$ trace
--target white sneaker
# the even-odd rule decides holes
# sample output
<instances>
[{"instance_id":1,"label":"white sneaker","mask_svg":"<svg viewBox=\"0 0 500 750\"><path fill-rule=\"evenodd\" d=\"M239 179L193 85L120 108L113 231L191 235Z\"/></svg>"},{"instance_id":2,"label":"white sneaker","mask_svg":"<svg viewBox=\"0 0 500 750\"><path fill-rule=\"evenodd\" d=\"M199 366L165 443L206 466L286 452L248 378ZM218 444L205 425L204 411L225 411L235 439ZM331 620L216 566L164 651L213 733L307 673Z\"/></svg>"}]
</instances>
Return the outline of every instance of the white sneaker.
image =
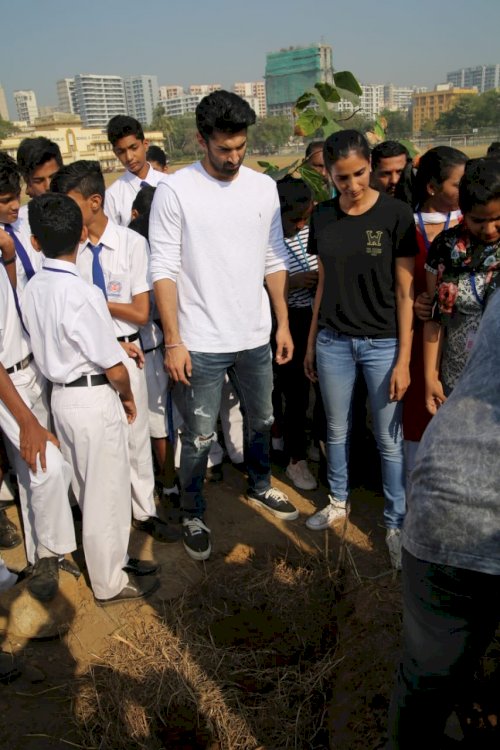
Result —
<instances>
[{"instance_id":1,"label":"white sneaker","mask_svg":"<svg viewBox=\"0 0 500 750\"><path fill-rule=\"evenodd\" d=\"M314 490L317 486L317 482L309 469L305 460L301 460L294 463L290 462L286 469L286 474L292 481L295 486L296 487L303 490Z\"/></svg>"},{"instance_id":2,"label":"white sneaker","mask_svg":"<svg viewBox=\"0 0 500 750\"><path fill-rule=\"evenodd\" d=\"M392 567L397 571L401 570L402 547L401 530L398 528L392 528L387 530L386 537L386 541L391 561Z\"/></svg>"},{"instance_id":3,"label":"white sneaker","mask_svg":"<svg viewBox=\"0 0 500 750\"><path fill-rule=\"evenodd\" d=\"M324 508L308 518L306 521L306 526L311 530L321 530L326 529L332 525L338 520L345 519L347 512L347 504L348 503L336 500L333 496L329 495L329 504Z\"/></svg>"}]
</instances>

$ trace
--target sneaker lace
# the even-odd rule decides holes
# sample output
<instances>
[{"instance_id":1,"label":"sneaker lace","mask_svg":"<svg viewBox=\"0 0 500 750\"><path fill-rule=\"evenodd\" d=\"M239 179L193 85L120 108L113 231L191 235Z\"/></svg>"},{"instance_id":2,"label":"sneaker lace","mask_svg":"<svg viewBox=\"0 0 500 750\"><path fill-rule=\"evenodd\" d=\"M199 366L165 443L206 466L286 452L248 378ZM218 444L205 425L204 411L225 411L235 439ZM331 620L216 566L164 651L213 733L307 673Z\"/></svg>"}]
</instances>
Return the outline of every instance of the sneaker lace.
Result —
<instances>
[{"instance_id":1,"label":"sneaker lace","mask_svg":"<svg viewBox=\"0 0 500 750\"><path fill-rule=\"evenodd\" d=\"M201 519L197 518L193 518L189 519L184 519L184 525L189 529L189 534L193 536L197 534L203 533L203 531L210 534L210 529L205 525Z\"/></svg>"},{"instance_id":2,"label":"sneaker lace","mask_svg":"<svg viewBox=\"0 0 500 750\"><path fill-rule=\"evenodd\" d=\"M274 501L280 504L286 504L287 500L283 493L279 490L275 488L269 488L264 494L265 497Z\"/></svg>"}]
</instances>

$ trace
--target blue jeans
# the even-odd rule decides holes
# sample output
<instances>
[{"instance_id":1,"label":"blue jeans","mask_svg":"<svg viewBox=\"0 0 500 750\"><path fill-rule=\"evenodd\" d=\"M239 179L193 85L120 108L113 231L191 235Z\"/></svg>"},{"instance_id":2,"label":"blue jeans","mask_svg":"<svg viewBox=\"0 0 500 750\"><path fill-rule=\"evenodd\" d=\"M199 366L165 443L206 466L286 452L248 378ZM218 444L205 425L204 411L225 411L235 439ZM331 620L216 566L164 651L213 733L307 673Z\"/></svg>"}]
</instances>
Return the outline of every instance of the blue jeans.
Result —
<instances>
[{"instance_id":1,"label":"blue jeans","mask_svg":"<svg viewBox=\"0 0 500 750\"><path fill-rule=\"evenodd\" d=\"M253 349L229 353L210 353L190 352L192 367L190 386L180 386L179 405L184 423L182 434L182 447L180 463L181 507L186 515L201 517L206 507L202 492L210 446L216 438L216 430L221 398L221 390L227 373L239 398L244 420L244 449L250 489L258 493L265 492L270 486L270 433L273 422L272 398L273 376L270 344Z\"/></svg>"},{"instance_id":2,"label":"blue jeans","mask_svg":"<svg viewBox=\"0 0 500 750\"><path fill-rule=\"evenodd\" d=\"M316 348L317 368L327 421L327 446L328 480L330 492L337 500L347 501L349 493L348 468L352 401L357 365L361 368L365 379L372 412L376 442L381 457L382 477L385 500L384 519L386 528L398 528L402 526L405 513L405 495L402 430L402 402L390 402L389 397L390 377L398 355L398 343L396 338L379 339L341 335L325 328L318 333Z\"/></svg>"}]
</instances>

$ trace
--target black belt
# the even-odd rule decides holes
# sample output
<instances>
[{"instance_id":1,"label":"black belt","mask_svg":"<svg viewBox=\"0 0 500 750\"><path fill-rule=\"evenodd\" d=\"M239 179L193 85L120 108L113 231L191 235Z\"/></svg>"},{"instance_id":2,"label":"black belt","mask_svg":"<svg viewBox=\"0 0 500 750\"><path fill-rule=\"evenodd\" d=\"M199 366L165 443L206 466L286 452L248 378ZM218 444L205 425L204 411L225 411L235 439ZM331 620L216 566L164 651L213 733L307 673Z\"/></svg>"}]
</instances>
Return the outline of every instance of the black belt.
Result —
<instances>
[{"instance_id":1,"label":"black belt","mask_svg":"<svg viewBox=\"0 0 500 750\"><path fill-rule=\"evenodd\" d=\"M5 369L8 374L11 374L19 370L24 370L29 364L33 358L33 354L29 353L24 359L10 367Z\"/></svg>"},{"instance_id":2,"label":"black belt","mask_svg":"<svg viewBox=\"0 0 500 750\"><path fill-rule=\"evenodd\" d=\"M105 374L95 374L93 375L83 375L79 378L69 383L65 384L65 388L72 387L97 386L110 383L107 377Z\"/></svg>"},{"instance_id":3,"label":"black belt","mask_svg":"<svg viewBox=\"0 0 500 750\"><path fill-rule=\"evenodd\" d=\"M163 343L161 343L156 346L148 349L143 350L143 354L146 354L161 348L163 348Z\"/></svg>"},{"instance_id":4,"label":"black belt","mask_svg":"<svg viewBox=\"0 0 500 750\"><path fill-rule=\"evenodd\" d=\"M121 336L117 337L118 342L126 342L130 343L135 341L140 338L139 337L139 332L129 335Z\"/></svg>"}]
</instances>

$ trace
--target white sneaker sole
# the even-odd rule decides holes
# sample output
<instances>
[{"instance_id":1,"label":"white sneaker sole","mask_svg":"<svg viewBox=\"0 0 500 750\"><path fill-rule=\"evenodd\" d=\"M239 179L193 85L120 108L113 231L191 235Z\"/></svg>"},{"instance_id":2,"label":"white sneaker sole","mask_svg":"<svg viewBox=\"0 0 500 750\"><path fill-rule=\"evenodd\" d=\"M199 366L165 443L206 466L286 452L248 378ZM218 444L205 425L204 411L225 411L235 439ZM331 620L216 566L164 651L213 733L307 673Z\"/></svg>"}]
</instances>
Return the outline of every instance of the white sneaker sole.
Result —
<instances>
[{"instance_id":1,"label":"white sneaker sole","mask_svg":"<svg viewBox=\"0 0 500 750\"><path fill-rule=\"evenodd\" d=\"M299 517L299 513L296 509L292 512L284 512L272 509L264 502L256 498L250 496L246 496L248 501L261 507L265 509L273 515L278 518L282 520L290 521L295 520Z\"/></svg>"}]
</instances>

